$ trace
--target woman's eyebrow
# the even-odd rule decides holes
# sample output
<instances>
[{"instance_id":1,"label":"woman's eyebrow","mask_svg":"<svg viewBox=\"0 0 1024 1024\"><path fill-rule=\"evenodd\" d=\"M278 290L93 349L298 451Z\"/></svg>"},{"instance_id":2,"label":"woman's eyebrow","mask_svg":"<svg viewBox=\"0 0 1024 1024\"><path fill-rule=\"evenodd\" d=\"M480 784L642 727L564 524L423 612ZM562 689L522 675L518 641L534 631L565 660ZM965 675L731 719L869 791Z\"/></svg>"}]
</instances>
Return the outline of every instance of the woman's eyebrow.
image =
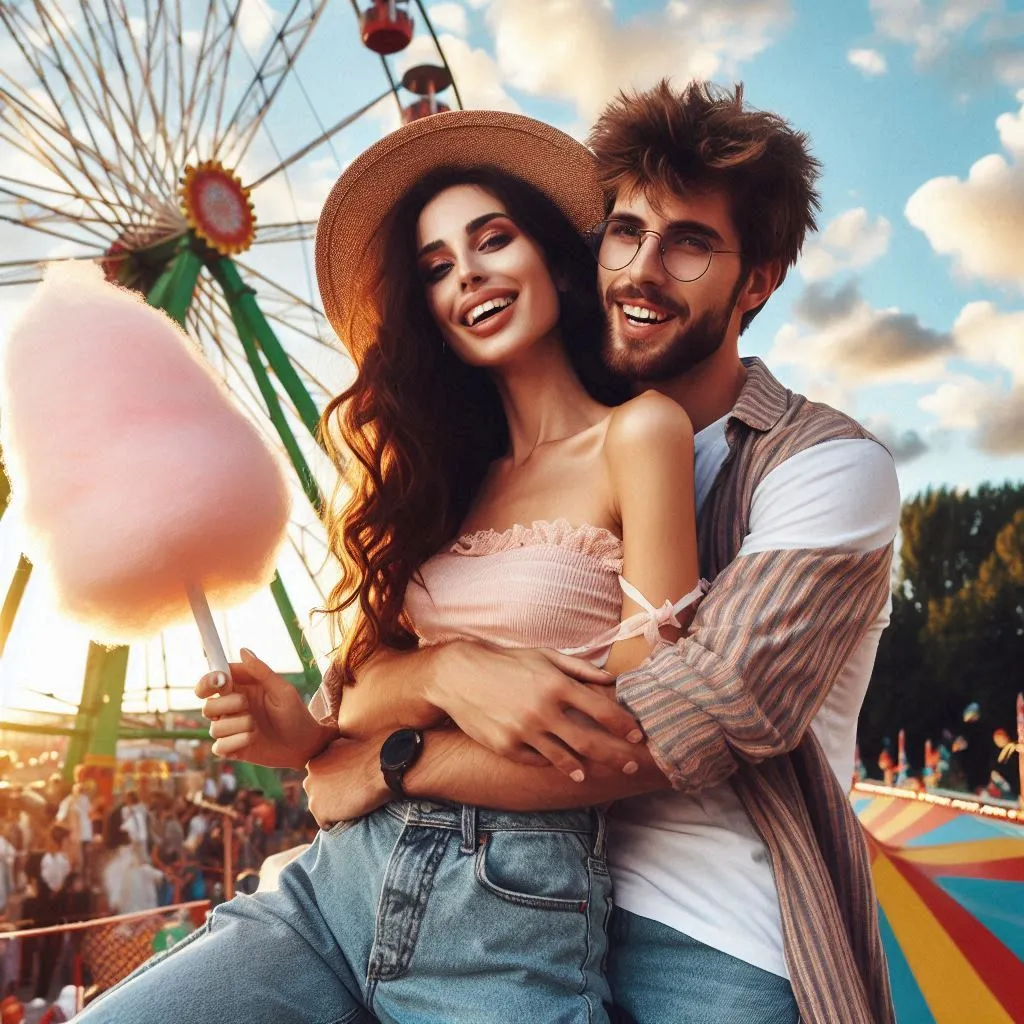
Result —
<instances>
[{"instance_id":1,"label":"woman's eyebrow","mask_svg":"<svg viewBox=\"0 0 1024 1024\"><path fill-rule=\"evenodd\" d=\"M500 211L493 211L481 215L468 222L465 227L466 236L470 236L490 221L496 218L508 218L508 214ZM435 251L445 245L444 240L435 240L423 246L417 254L417 258L421 258L431 252Z\"/></svg>"}]
</instances>

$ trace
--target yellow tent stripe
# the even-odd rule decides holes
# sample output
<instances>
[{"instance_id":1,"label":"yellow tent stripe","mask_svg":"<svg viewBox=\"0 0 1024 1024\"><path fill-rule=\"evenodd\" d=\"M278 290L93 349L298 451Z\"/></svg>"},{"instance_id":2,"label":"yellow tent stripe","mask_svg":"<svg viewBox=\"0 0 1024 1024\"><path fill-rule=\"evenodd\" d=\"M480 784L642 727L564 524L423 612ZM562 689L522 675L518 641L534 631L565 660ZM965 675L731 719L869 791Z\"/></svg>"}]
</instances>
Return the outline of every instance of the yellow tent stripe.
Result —
<instances>
[{"instance_id":1,"label":"yellow tent stripe","mask_svg":"<svg viewBox=\"0 0 1024 1024\"><path fill-rule=\"evenodd\" d=\"M905 860L922 864L950 864L983 863L1017 858L1024 861L1024 838L1000 837L999 838L978 840L922 847L902 847L898 855Z\"/></svg>"},{"instance_id":2,"label":"yellow tent stripe","mask_svg":"<svg viewBox=\"0 0 1024 1024\"><path fill-rule=\"evenodd\" d=\"M962 1024L966 1021L984 1021L988 1024L1014 1024L1012 1019L960 951L958 947L917 894L885 856L879 856L873 865L877 894L898 942L924 997L938 1024Z\"/></svg>"},{"instance_id":3,"label":"yellow tent stripe","mask_svg":"<svg viewBox=\"0 0 1024 1024\"><path fill-rule=\"evenodd\" d=\"M909 828L933 810L932 806L923 802L914 801L910 802L891 818L883 823L876 829L871 829L873 835L882 842L888 842L903 830Z\"/></svg>"},{"instance_id":4,"label":"yellow tent stripe","mask_svg":"<svg viewBox=\"0 0 1024 1024\"><path fill-rule=\"evenodd\" d=\"M864 809L858 813L859 820L863 826L870 829L870 825L874 820L891 806L892 798L886 799L875 797Z\"/></svg>"}]
</instances>

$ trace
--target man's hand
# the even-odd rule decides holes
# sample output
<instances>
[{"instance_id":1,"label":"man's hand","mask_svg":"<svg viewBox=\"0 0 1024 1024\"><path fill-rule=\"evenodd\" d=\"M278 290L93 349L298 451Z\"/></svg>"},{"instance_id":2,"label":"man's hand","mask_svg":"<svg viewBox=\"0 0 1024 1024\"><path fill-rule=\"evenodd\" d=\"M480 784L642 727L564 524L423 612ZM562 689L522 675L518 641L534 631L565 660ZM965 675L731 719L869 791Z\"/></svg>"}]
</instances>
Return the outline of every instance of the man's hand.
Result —
<instances>
[{"instance_id":1,"label":"man's hand","mask_svg":"<svg viewBox=\"0 0 1024 1024\"><path fill-rule=\"evenodd\" d=\"M629 712L615 702L614 676L584 660L543 649L522 650L497 648L473 642L457 641L448 645L427 696L431 703L443 710L464 733L499 756L524 764L543 765L550 763L577 782L586 776L586 759L629 774L637 769L634 745L643 741L643 733Z\"/></svg>"},{"instance_id":2,"label":"man's hand","mask_svg":"<svg viewBox=\"0 0 1024 1024\"><path fill-rule=\"evenodd\" d=\"M202 714L211 722L210 735L214 738L213 751L217 756L234 758L270 767L287 767L300 768L327 745L337 732L319 724L312 718L295 688L249 651L242 650L242 663L232 663L230 693L217 686L219 673L209 673L201 678L195 688L196 695L204 700Z\"/></svg>"},{"instance_id":3,"label":"man's hand","mask_svg":"<svg viewBox=\"0 0 1024 1024\"><path fill-rule=\"evenodd\" d=\"M322 753L310 760L306 766L307 774L303 783L308 799L309 809L322 829L326 829L340 821L363 816L389 802L392 797L380 770L379 752L384 736L368 740L337 739Z\"/></svg>"}]
</instances>

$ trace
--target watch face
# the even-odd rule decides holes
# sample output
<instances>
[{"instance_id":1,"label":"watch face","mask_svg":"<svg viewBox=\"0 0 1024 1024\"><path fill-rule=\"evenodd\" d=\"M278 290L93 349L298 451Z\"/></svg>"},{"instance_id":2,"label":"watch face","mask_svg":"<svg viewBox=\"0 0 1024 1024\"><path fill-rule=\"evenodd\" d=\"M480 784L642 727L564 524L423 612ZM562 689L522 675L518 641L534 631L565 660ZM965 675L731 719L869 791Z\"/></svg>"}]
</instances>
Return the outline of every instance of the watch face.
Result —
<instances>
[{"instance_id":1,"label":"watch face","mask_svg":"<svg viewBox=\"0 0 1024 1024\"><path fill-rule=\"evenodd\" d=\"M422 744L422 736L419 731L411 728L399 730L389 736L382 745L380 755L380 762L382 770L399 770L410 767L414 763Z\"/></svg>"}]
</instances>

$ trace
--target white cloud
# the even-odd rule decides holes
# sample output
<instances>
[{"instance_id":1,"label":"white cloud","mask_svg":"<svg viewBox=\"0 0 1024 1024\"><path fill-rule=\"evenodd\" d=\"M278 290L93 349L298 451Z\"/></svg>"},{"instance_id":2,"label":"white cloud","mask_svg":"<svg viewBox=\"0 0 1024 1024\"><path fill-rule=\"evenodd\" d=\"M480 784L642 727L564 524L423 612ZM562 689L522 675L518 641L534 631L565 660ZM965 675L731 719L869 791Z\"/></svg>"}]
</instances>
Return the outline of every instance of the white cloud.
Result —
<instances>
[{"instance_id":1,"label":"white cloud","mask_svg":"<svg viewBox=\"0 0 1024 1024\"><path fill-rule=\"evenodd\" d=\"M918 403L919 407L937 418L942 428L975 430L979 422L979 412L992 401L994 389L974 377L960 375L944 382L928 395L921 398Z\"/></svg>"},{"instance_id":2,"label":"white cloud","mask_svg":"<svg viewBox=\"0 0 1024 1024\"><path fill-rule=\"evenodd\" d=\"M579 115L592 120L618 89L649 86L665 75L679 79L728 75L741 63L767 48L791 14L790 0L706 0L700 3L671 0L659 14L636 14L620 20L609 0L493 0L487 10L487 21L493 32L498 65L507 84L523 92L571 102Z\"/></svg>"},{"instance_id":3,"label":"white cloud","mask_svg":"<svg viewBox=\"0 0 1024 1024\"><path fill-rule=\"evenodd\" d=\"M519 111L519 106L505 89L501 72L493 57L485 49L472 47L467 41L451 34L441 34L439 41L451 69L465 108ZM415 37L409 47L401 55L400 72L419 63L437 63L437 54L429 35L422 34ZM439 97L451 106L455 106L448 93Z\"/></svg>"},{"instance_id":4,"label":"white cloud","mask_svg":"<svg viewBox=\"0 0 1024 1024\"><path fill-rule=\"evenodd\" d=\"M954 324L953 335L958 350L963 358L979 364L997 367L1008 372L1014 385L1024 387L1024 310L1009 312L1000 311L993 303L980 301L966 304Z\"/></svg>"},{"instance_id":5,"label":"white cloud","mask_svg":"<svg viewBox=\"0 0 1024 1024\"><path fill-rule=\"evenodd\" d=\"M268 38L273 31L279 18L278 14L267 0L241 0L237 15L237 28L241 42L250 52L258 50Z\"/></svg>"},{"instance_id":6,"label":"white cloud","mask_svg":"<svg viewBox=\"0 0 1024 1024\"><path fill-rule=\"evenodd\" d=\"M805 245L798 269L805 280L813 282L825 279L842 270L863 268L877 260L887 251L892 232L891 223L882 215L872 221L868 213L862 206L844 212L833 219L818 236L814 237Z\"/></svg>"},{"instance_id":7,"label":"white cloud","mask_svg":"<svg viewBox=\"0 0 1024 1024\"><path fill-rule=\"evenodd\" d=\"M430 5L427 9L427 13L436 30L449 32L459 36L465 36L468 32L468 19L466 9L462 4L454 2L444 2Z\"/></svg>"},{"instance_id":8,"label":"white cloud","mask_svg":"<svg viewBox=\"0 0 1024 1024\"><path fill-rule=\"evenodd\" d=\"M905 44L911 48L916 66L923 70L937 70L953 80L970 84L994 80L1013 87L1024 83L1024 54L1021 50L1020 38L1024 31L1019 15L1009 14L1004 0L869 0L875 29L885 39Z\"/></svg>"},{"instance_id":9,"label":"white cloud","mask_svg":"<svg viewBox=\"0 0 1024 1024\"><path fill-rule=\"evenodd\" d=\"M867 77L875 77L887 73L887 63L883 54L873 49L855 49L848 50L847 59L849 63Z\"/></svg>"},{"instance_id":10,"label":"white cloud","mask_svg":"<svg viewBox=\"0 0 1024 1024\"><path fill-rule=\"evenodd\" d=\"M930 380L941 374L947 357L954 350L950 335L924 327L916 316L894 309L876 309L863 299L855 282L850 282L832 292L819 284L810 285L792 307L797 323L786 323L776 335L769 361L798 366L820 378L833 380L843 387L859 386L869 383Z\"/></svg>"},{"instance_id":11,"label":"white cloud","mask_svg":"<svg viewBox=\"0 0 1024 1024\"><path fill-rule=\"evenodd\" d=\"M868 417L863 424L888 448L897 464L905 464L925 454L929 449L929 445L917 430L909 429L902 430L887 417Z\"/></svg>"},{"instance_id":12,"label":"white cloud","mask_svg":"<svg viewBox=\"0 0 1024 1024\"><path fill-rule=\"evenodd\" d=\"M953 257L957 271L967 277L978 278L993 283L1011 283L1024 291L1024 124L1024 89L1017 95L1023 106L1017 113L1003 115L996 121L1000 138L1011 159L999 154L987 154L973 165L965 181L952 176L938 177L927 181L907 201L905 213L910 223L923 232L936 252Z\"/></svg>"}]
</instances>

